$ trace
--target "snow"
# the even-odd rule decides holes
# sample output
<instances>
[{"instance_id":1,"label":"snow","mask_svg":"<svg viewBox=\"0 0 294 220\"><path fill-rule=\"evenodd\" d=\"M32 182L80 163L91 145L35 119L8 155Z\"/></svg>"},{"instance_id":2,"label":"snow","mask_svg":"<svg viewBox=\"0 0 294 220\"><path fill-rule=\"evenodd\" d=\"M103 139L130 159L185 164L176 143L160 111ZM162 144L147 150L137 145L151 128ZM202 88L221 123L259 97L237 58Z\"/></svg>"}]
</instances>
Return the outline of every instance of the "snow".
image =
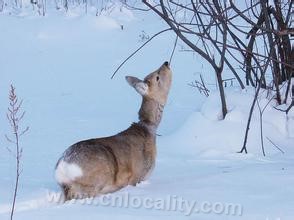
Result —
<instances>
[{"instance_id":1,"label":"snow","mask_svg":"<svg viewBox=\"0 0 294 220\"><path fill-rule=\"evenodd\" d=\"M219 120L221 112L217 91L211 86L211 94L207 99L187 85L200 73L205 77L205 82L213 82L214 78L212 70L199 56L178 52L174 56L171 67L173 71L173 84L158 132L158 152L156 166L149 179L135 187L129 186L106 197L99 197L94 200L74 200L63 204L59 201L61 191L54 177L54 168L63 151L72 144L80 140L111 135L123 130L136 120L141 100L125 80L126 74L142 78L160 66L165 60L169 60L175 38L172 33L167 33L157 38L134 57L117 73L114 80L110 80L111 74L122 61L142 43L138 37L143 30L151 35L164 27L163 23L151 14L116 9L99 17L72 12L66 15L51 12L47 17L0 15L1 36L0 53L1 78L0 85L0 118L1 122L0 137L0 219L9 219L15 175L14 158L5 147L14 147L5 140L4 135L11 133L5 114L8 104L8 94L10 83L15 85L17 94L24 99L23 109L27 112L21 126L30 126L30 131L20 140L23 148L22 169L16 207L15 219L121 219L204 219L291 220L294 215L294 167L293 162L294 112L290 111L288 116L274 109L275 104L272 100L263 114L264 138L266 157L262 157L260 134L260 121L258 107L254 111L248 144L248 154L235 153L242 147L248 114L255 90L248 88L242 91L235 87L225 88L229 111L225 120ZM227 204L233 204L242 206L242 214L230 215L219 211ZM122 206L106 204L112 197L129 198L130 203ZM261 109L269 102L264 91L259 98ZM277 149L266 137L282 149L284 153ZM204 209L205 204L209 206L215 210Z\"/></svg>"},{"instance_id":2,"label":"snow","mask_svg":"<svg viewBox=\"0 0 294 220\"><path fill-rule=\"evenodd\" d=\"M102 30L105 29L111 29L120 28L120 26L115 20L110 18L103 15L102 15L98 17L95 23L95 27Z\"/></svg>"}]
</instances>

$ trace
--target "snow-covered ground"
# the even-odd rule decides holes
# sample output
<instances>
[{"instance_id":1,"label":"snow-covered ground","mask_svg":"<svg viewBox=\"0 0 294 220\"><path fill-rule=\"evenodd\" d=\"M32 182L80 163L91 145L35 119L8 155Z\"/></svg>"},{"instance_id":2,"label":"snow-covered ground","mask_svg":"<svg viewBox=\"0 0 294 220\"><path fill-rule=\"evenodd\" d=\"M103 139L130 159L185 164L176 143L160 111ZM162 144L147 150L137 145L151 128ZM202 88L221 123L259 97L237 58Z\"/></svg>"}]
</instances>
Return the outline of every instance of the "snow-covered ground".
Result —
<instances>
[{"instance_id":1,"label":"snow-covered ground","mask_svg":"<svg viewBox=\"0 0 294 220\"><path fill-rule=\"evenodd\" d=\"M220 109L217 91L213 91L207 100L195 90L187 85L201 73L206 76L207 82L214 82L212 71L198 56L187 53L176 52L172 62L173 76L173 85L158 133L158 155L156 167L149 180L135 187L128 187L107 197L97 198L93 201L71 201L65 204L51 201L51 196L58 196L59 188L54 179L54 166L63 151L70 145L78 140L114 134L128 127L132 121L136 121L141 99L125 82L124 75L134 75L142 78L170 58L175 37L172 33L166 33L155 39L127 63L111 81L110 76L123 59L142 44L140 35L144 32L150 36L160 30L165 25L151 14L138 15L126 10L115 10L110 14L99 17L88 15L80 16L72 12L65 15L52 12L46 17L0 15L1 38L0 51L0 91L0 220L9 219L15 175L14 159L5 147L12 147L3 136L11 133L5 114L7 110L9 85L13 82L19 96L24 99L23 109L27 112L21 125L30 127L30 131L20 140L23 148L22 169L16 207L15 219L152 219L199 219L292 220L294 216L294 148L294 112L290 112L288 117L272 108L273 102L269 105L264 114L264 139L266 158L261 153L258 110L255 112L250 132L247 155L235 153L241 148L249 110L254 92L251 88L241 91L235 87L227 88L226 93L230 111L224 121L218 120ZM110 201L116 196L125 203L112 205ZM261 106L265 106L268 101L263 95L260 99ZM286 153L282 153L268 141L267 137Z\"/></svg>"}]
</instances>

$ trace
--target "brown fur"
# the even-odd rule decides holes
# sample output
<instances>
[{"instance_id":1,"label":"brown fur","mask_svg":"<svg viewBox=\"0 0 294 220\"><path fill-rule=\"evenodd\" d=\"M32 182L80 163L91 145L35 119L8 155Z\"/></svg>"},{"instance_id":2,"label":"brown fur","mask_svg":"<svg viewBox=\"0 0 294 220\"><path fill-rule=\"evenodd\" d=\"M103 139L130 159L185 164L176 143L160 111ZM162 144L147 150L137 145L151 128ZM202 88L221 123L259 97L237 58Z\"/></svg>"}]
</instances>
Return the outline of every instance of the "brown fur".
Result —
<instances>
[{"instance_id":1,"label":"brown fur","mask_svg":"<svg viewBox=\"0 0 294 220\"><path fill-rule=\"evenodd\" d=\"M166 61L157 71L150 74L142 81L134 77L127 77L127 81L143 96L142 104L139 113L139 117L140 121L131 125L128 129L116 135L108 137L85 140L77 143L69 147L57 163L56 170L61 159L68 163L75 163L82 169L83 175L75 179L69 183L59 183L63 189L66 201L73 198L85 198L116 191L128 185L135 185L145 179L152 170L155 164L156 152L156 130L160 122L163 110L167 97L171 82L171 72ZM144 88L148 84L148 93L137 86Z\"/></svg>"}]
</instances>

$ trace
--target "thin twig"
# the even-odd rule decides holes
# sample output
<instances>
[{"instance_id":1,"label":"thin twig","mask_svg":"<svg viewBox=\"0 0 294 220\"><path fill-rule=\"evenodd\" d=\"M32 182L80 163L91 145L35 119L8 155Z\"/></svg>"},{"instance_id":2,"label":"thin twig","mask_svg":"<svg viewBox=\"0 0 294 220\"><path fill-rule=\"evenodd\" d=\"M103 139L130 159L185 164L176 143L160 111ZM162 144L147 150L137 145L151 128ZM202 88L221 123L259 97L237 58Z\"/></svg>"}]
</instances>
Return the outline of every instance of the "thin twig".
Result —
<instances>
[{"instance_id":1,"label":"thin twig","mask_svg":"<svg viewBox=\"0 0 294 220\"><path fill-rule=\"evenodd\" d=\"M188 84L188 85L192 87L197 88L201 95L203 92L205 96L208 97L209 95L210 90L207 88L201 74L200 75L200 80L202 81L199 81L195 80L195 81Z\"/></svg>"},{"instance_id":2,"label":"thin twig","mask_svg":"<svg viewBox=\"0 0 294 220\"><path fill-rule=\"evenodd\" d=\"M269 142L274 146L281 152L284 154L285 152L279 147L271 140L267 137L266 137Z\"/></svg>"},{"instance_id":3,"label":"thin twig","mask_svg":"<svg viewBox=\"0 0 294 220\"><path fill-rule=\"evenodd\" d=\"M159 31L159 32L155 34L150 38L143 44L130 55L119 65L112 75L111 78L112 79L122 66L132 57L139 51L147 44L156 37L161 34L167 31L171 30L171 28L167 28L169 29L165 29L161 31Z\"/></svg>"},{"instance_id":4,"label":"thin twig","mask_svg":"<svg viewBox=\"0 0 294 220\"><path fill-rule=\"evenodd\" d=\"M279 111L284 112L287 114L288 114L290 110L291 110L294 105L294 85L292 85L292 99L291 103L287 109L285 110L280 109L276 107L274 107L275 109Z\"/></svg>"},{"instance_id":5,"label":"thin twig","mask_svg":"<svg viewBox=\"0 0 294 220\"><path fill-rule=\"evenodd\" d=\"M263 109L262 111L260 104L258 96L257 99L257 105L259 110L260 120L260 134L261 144L263 156L267 156L265 154L264 142L263 131Z\"/></svg>"},{"instance_id":6,"label":"thin twig","mask_svg":"<svg viewBox=\"0 0 294 220\"><path fill-rule=\"evenodd\" d=\"M177 47L178 35L176 35L176 37L173 49L170 57L169 63L170 65L175 51L176 45Z\"/></svg>"}]
</instances>

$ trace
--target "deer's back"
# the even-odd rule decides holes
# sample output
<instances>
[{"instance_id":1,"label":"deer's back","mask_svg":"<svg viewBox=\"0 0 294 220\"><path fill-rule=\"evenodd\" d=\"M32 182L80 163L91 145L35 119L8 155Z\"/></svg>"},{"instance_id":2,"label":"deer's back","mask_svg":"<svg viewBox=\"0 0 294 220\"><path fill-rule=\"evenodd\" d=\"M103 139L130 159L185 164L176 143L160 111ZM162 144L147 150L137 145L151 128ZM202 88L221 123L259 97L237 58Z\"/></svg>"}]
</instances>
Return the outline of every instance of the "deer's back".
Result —
<instances>
[{"instance_id":1,"label":"deer's back","mask_svg":"<svg viewBox=\"0 0 294 220\"><path fill-rule=\"evenodd\" d=\"M57 165L57 170L61 161L69 164L75 164L81 171L80 175L72 181L76 181L84 185L95 185L98 191L114 191L118 188L131 184L134 185L144 179L153 167L155 162L156 151L155 142L155 137L144 127L136 123L135 123L126 130L114 136L108 137L85 140L77 143L69 147L59 161ZM107 185L107 189L103 190Z\"/></svg>"}]
</instances>

